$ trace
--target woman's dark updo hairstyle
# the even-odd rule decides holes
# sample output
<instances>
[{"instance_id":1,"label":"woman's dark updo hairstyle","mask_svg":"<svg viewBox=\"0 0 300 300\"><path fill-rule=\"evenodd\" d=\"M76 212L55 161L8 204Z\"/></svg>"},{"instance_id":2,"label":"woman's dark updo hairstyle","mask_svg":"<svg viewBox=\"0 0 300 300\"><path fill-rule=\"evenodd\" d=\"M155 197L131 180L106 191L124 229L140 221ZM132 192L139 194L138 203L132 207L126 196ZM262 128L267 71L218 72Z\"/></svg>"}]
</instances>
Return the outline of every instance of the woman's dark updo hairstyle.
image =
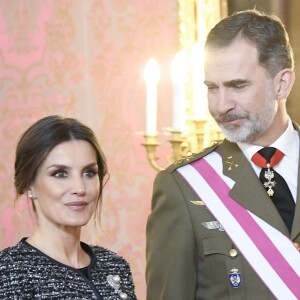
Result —
<instances>
[{"instance_id":1,"label":"woman's dark updo hairstyle","mask_svg":"<svg viewBox=\"0 0 300 300\"><path fill-rule=\"evenodd\" d=\"M88 142L95 150L97 158L98 170L98 175L100 183L100 187L99 196L97 204L97 210L101 205L101 201L103 188L106 181L107 169L106 160L104 155L92 130L81 122L73 118L66 118L55 115L51 115L39 120L28 128L23 134L20 139L16 149L15 172L15 180L14 182L17 194L20 195L24 194L35 180L39 168L47 156L54 147L64 142L75 140L83 140Z\"/></svg>"}]
</instances>

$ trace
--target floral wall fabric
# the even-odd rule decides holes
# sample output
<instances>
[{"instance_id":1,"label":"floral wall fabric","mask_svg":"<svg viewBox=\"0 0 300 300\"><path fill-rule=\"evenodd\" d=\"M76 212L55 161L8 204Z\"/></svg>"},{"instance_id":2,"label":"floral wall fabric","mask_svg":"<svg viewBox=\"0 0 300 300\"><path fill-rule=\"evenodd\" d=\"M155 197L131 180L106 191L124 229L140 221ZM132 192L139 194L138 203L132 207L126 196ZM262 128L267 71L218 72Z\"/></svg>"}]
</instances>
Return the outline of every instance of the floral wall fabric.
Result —
<instances>
[{"instance_id":1,"label":"floral wall fabric","mask_svg":"<svg viewBox=\"0 0 300 300\"><path fill-rule=\"evenodd\" d=\"M141 145L144 141L142 133L145 127L145 84L143 80L143 69L147 60L152 56L156 57L161 67L161 78L158 89L158 129L163 129L171 125L171 101L172 95L169 70L171 60L178 48L177 0L131 0L127 1L109 0L0 0L0 164L1 191L0 206L0 249L14 244L22 237L30 234L35 218L23 197L16 202L13 184L15 147L22 132L36 120L47 115L56 114L77 118L91 127L98 137L108 161L110 179L105 188L100 231L95 229L92 223L87 225L83 231L83 240L90 243L103 245L125 257L131 263L138 299L145 299L145 237L146 221L150 211L152 186L156 173L147 162L145 150ZM161 145L158 150L161 164L168 164L163 158L169 149L164 136L160 135Z\"/></svg>"}]
</instances>

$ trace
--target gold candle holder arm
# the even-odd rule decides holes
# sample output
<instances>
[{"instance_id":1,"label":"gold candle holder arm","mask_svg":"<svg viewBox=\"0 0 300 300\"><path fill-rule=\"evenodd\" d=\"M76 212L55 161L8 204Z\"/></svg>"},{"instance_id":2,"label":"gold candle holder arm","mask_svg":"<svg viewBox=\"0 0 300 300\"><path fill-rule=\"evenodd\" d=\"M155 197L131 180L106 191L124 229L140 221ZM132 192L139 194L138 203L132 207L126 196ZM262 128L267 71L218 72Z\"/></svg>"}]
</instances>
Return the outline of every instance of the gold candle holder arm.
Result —
<instances>
[{"instance_id":1,"label":"gold candle holder arm","mask_svg":"<svg viewBox=\"0 0 300 300\"><path fill-rule=\"evenodd\" d=\"M204 147L204 139L205 133L204 131L205 125L207 121L205 120L193 120L195 133L197 142L197 152L201 151Z\"/></svg>"},{"instance_id":2,"label":"gold candle holder arm","mask_svg":"<svg viewBox=\"0 0 300 300\"><path fill-rule=\"evenodd\" d=\"M157 162L158 157L156 155L156 148L159 144L156 140L156 136L146 135L144 135L146 142L142 144L146 149L147 154L147 158L150 164L155 170L160 171L164 170L164 168L160 166Z\"/></svg>"},{"instance_id":3,"label":"gold candle holder arm","mask_svg":"<svg viewBox=\"0 0 300 300\"><path fill-rule=\"evenodd\" d=\"M180 131L176 131L172 130L171 133L171 138L169 141L171 144L173 152L173 161L177 161L178 160L182 157L183 154L183 150L182 145L183 147L184 140L182 137L182 132Z\"/></svg>"}]
</instances>

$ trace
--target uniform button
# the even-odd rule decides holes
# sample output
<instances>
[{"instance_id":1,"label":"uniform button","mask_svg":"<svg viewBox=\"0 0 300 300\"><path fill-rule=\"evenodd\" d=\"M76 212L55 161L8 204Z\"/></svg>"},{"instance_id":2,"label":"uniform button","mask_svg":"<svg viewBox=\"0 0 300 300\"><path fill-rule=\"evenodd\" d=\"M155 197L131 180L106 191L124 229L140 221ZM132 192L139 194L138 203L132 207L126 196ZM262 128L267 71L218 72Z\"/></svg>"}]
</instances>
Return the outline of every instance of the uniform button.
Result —
<instances>
[{"instance_id":1,"label":"uniform button","mask_svg":"<svg viewBox=\"0 0 300 300\"><path fill-rule=\"evenodd\" d=\"M297 250L300 251L300 247L299 243L297 243L295 242L294 244Z\"/></svg>"},{"instance_id":2,"label":"uniform button","mask_svg":"<svg viewBox=\"0 0 300 300\"><path fill-rule=\"evenodd\" d=\"M237 256L238 253L236 249L232 248L234 249L232 249L229 251L229 255L233 258Z\"/></svg>"}]
</instances>

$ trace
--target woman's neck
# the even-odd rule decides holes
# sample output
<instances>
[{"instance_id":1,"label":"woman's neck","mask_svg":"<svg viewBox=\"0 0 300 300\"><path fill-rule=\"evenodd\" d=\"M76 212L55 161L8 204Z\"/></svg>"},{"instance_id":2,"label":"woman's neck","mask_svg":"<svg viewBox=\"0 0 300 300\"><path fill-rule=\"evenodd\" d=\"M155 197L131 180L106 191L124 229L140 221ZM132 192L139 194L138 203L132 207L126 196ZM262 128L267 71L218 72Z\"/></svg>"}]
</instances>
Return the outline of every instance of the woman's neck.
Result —
<instances>
[{"instance_id":1,"label":"woman's neck","mask_svg":"<svg viewBox=\"0 0 300 300\"><path fill-rule=\"evenodd\" d=\"M27 240L28 243L53 259L71 267L76 268L82 268L87 266L90 262L90 258L88 254L82 249L80 242L80 233L74 232L55 232L47 233L37 228L34 232Z\"/></svg>"}]
</instances>

